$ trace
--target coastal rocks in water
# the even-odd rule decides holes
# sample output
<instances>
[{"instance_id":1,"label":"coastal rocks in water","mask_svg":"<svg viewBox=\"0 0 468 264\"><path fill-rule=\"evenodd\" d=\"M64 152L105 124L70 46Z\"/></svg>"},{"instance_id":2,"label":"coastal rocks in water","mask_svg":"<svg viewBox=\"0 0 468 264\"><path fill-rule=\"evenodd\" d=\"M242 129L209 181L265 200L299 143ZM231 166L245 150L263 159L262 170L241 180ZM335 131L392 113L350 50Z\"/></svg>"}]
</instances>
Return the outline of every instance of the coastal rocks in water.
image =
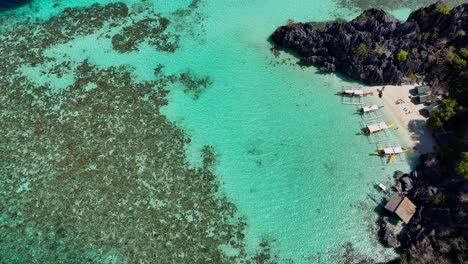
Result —
<instances>
[{"instance_id":1,"label":"coastal rocks in water","mask_svg":"<svg viewBox=\"0 0 468 264\"><path fill-rule=\"evenodd\" d=\"M395 188L398 192L402 192L417 205L417 210L411 221L398 232L393 224L389 221L389 217L382 217L378 220L380 240L386 246L396 248L401 254L402 262L413 263L468 263L466 238L462 235L467 233L466 218L466 202L459 197L466 197L468 188L464 180L446 175L442 176L439 160L432 154L428 154L421 157L420 165L412 172L408 174L399 171L395 172Z\"/></svg>"},{"instance_id":2,"label":"coastal rocks in water","mask_svg":"<svg viewBox=\"0 0 468 264\"><path fill-rule=\"evenodd\" d=\"M381 241L384 246L388 247L399 248L401 244L397 237L398 234L395 231L390 228L389 218L388 217L384 217L379 220L379 224L381 235Z\"/></svg>"},{"instance_id":3,"label":"coastal rocks in water","mask_svg":"<svg viewBox=\"0 0 468 264\"><path fill-rule=\"evenodd\" d=\"M398 192L406 194L413 188L413 182L409 174L406 174L400 171L397 171L395 174L396 183L395 183L394 187Z\"/></svg>"},{"instance_id":4,"label":"coastal rocks in water","mask_svg":"<svg viewBox=\"0 0 468 264\"><path fill-rule=\"evenodd\" d=\"M437 3L428 7L420 9L412 13L406 22L399 21L392 16L379 9L371 9L364 12L354 20L345 23L341 22L329 23L322 27L316 29L312 23L291 23L280 27L272 34L271 39L275 45L294 51L300 58L300 62L305 65L318 64L323 71L338 71L372 85L399 84L405 82L416 81L420 75L425 81L443 83L460 74L461 70L453 62L454 56L459 56L460 49L466 47L468 40L467 36L463 33L468 31L468 4L464 4L447 11L440 11L442 3Z\"/></svg>"}]
</instances>

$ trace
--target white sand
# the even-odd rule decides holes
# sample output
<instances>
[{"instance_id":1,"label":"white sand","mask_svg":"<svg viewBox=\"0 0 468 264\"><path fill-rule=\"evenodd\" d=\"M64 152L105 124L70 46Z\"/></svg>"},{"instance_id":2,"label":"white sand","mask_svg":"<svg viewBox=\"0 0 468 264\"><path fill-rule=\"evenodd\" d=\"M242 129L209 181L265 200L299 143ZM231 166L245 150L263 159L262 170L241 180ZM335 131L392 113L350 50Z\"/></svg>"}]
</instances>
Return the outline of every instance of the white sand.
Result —
<instances>
[{"instance_id":1,"label":"white sand","mask_svg":"<svg viewBox=\"0 0 468 264\"><path fill-rule=\"evenodd\" d=\"M379 99L377 89L380 89L384 86L374 86L366 88L370 91L374 92L374 101L379 105L384 105L383 111L389 114L391 120L387 120L387 122L394 123L400 130L402 129L409 136L410 140L411 148L416 147L415 153L427 153L433 151L435 143L430 131L426 125L426 118L420 114L420 110L425 106L422 104L414 104L409 97L411 95L410 90L414 89L415 85L390 86L386 85L383 93L383 97ZM404 100L404 104L396 104L396 101L400 98Z\"/></svg>"}]
</instances>

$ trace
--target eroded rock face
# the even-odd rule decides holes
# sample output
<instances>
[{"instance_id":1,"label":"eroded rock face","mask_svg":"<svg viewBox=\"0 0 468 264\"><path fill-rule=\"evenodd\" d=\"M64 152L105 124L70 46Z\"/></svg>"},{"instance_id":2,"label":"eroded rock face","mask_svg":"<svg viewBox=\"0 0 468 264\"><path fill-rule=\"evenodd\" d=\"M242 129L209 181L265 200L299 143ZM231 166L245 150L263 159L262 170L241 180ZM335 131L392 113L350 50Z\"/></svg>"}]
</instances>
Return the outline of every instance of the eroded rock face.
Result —
<instances>
[{"instance_id":1,"label":"eroded rock face","mask_svg":"<svg viewBox=\"0 0 468 264\"><path fill-rule=\"evenodd\" d=\"M450 54L467 45L468 39L464 34L468 29L468 3L452 9L448 14L441 13L437 7L441 2L425 8L420 9L412 13L406 22L399 21L392 16L379 9L369 9L350 22L339 22L329 23L320 28L314 28L313 23L292 23L280 27L272 34L271 39L276 45L296 52L300 58L301 63L307 65L319 65L323 71L339 71L349 76L373 85L398 84L411 81L422 80L444 83L460 73L450 62Z\"/></svg>"},{"instance_id":2,"label":"eroded rock face","mask_svg":"<svg viewBox=\"0 0 468 264\"><path fill-rule=\"evenodd\" d=\"M468 190L466 181L441 173L441 167L435 155L429 154L421 157L420 166L408 175L400 171L395 173L395 189L407 195L417 206L417 210L409 224L399 231L392 227L388 217L382 217L378 222L380 239L385 246L396 248L403 253L401 258L411 263L464 263L468 260L466 255L467 247L466 239L462 236L467 232L466 221L466 206L460 198Z\"/></svg>"}]
</instances>

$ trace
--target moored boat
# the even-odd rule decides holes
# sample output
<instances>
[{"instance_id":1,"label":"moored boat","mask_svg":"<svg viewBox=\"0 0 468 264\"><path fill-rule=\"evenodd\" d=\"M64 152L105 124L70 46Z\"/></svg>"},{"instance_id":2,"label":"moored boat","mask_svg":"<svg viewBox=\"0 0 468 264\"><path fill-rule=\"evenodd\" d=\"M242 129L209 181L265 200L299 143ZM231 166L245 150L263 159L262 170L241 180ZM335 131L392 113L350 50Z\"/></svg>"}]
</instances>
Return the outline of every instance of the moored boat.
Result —
<instances>
[{"instance_id":1,"label":"moored boat","mask_svg":"<svg viewBox=\"0 0 468 264\"><path fill-rule=\"evenodd\" d=\"M362 90L357 90L353 89L351 90L346 90L340 91L335 94L339 95L348 96L363 97L373 95L373 93L371 92L365 92Z\"/></svg>"},{"instance_id":2,"label":"moored boat","mask_svg":"<svg viewBox=\"0 0 468 264\"><path fill-rule=\"evenodd\" d=\"M401 154L411 151L407 148L403 148L399 146L397 147L392 147L380 148L375 152L372 154L376 155L385 156L389 156Z\"/></svg>"},{"instance_id":3,"label":"moored boat","mask_svg":"<svg viewBox=\"0 0 468 264\"><path fill-rule=\"evenodd\" d=\"M386 124L385 122L381 122L375 124L369 125L365 128L361 130L361 134L369 134L369 135L377 133L393 127L395 125L393 124Z\"/></svg>"},{"instance_id":4,"label":"moored boat","mask_svg":"<svg viewBox=\"0 0 468 264\"><path fill-rule=\"evenodd\" d=\"M364 114L369 113L375 112L384 107L385 106L370 105L368 106L364 106L359 109L359 112Z\"/></svg>"}]
</instances>

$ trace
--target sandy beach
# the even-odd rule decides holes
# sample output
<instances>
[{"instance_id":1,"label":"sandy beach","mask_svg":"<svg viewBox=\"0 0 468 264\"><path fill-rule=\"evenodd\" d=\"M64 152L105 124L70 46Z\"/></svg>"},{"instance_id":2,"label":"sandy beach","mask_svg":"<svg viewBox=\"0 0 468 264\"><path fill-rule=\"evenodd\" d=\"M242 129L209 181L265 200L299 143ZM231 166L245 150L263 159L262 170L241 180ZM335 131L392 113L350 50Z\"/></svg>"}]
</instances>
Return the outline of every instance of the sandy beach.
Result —
<instances>
[{"instance_id":1,"label":"sandy beach","mask_svg":"<svg viewBox=\"0 0 468 264\"><path fill-rule=\"evenodd\" d=\"M375 102L379 105L384 105L384 112L387 113L391 120L387 120L387 122L394 123L398 129L402 129L408 134L412 148L416 147L415 152L421 154L433 151L435 145L435 141L431 134L431 132L426 125L427 118L420 114L420 110L425 107L424 104L414 104L409 96L413 96L410 91L416 87L416 85L391 86L387 85L384 90L382 98L379 98L377 89L382 89L383 86L376 86L368 87L369 91L374 92ZM399 104L395 103L401 98L404 102ZM415 101L416 97L412 100Z\"/></svg>"}]
</instances>

